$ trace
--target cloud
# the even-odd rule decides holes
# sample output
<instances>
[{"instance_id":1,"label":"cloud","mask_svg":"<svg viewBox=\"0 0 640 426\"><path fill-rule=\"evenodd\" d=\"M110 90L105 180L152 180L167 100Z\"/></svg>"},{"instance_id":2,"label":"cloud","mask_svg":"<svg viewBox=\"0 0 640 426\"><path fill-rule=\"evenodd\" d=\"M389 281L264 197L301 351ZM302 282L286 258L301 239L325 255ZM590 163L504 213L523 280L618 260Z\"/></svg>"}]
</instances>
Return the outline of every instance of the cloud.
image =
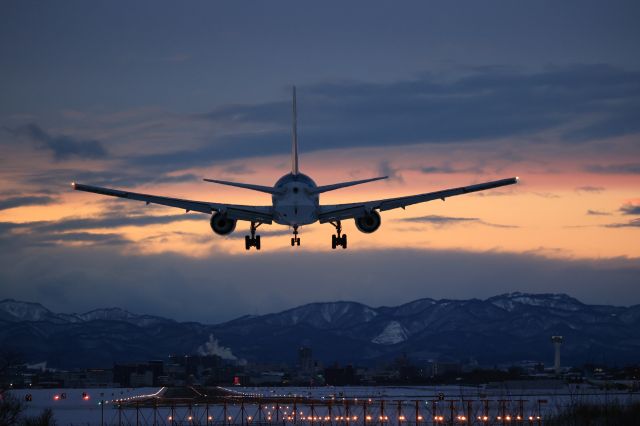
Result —
<instances>
[{"instance_id":1,"label":"cloud","mask_svg":"<svg viewBox=\"0 0 640 426\"><path fill-rule=\"evenodd\" d=\"M24 196L22 197L13 197L0 200L0 210L4 210L19 207L38 205L47 205L55 202L54 198L47 196Z\"/></svg>"},{"instance_id":2,"label":"cloud","mask_svg":"<svg viewBox=\"0 0 640 426\"><path fill-rule=\"evenodd\" d=\"M62 169L52 168L31 173L25 180L25 182L33 185L42 185L43 182L47 182L47 186L56 188L60 190L70 191L70 182L76 182L102 186L122 188L133 187L148 184L173 183L194 182L199 181L200 177L191 173L186 173L174 175L159 173L138 168L123 167L115 165L112 170L98 171L83 169L68 168Z\"/></svg>"},{"instance_id":3,"label":"cloud","mask_svg":"<svg viewBox=\"0 0 640 426\"><path fill-rule=\"evenodd\" d=\"M466 142L482 146L506 138L521 138L526 143L558 143L572 146L580 143L639 132L640 124L640 71L628 71L605 65L577 65L527 73L488 67L469 71L457 77L444 77L426 73L411 79L387 83L339 82L315 84L299 87L299 136L302 152L360 147L383 147L416 144L444 144ZM280 100L255 104L234 104L219 107L208 113L193 115L190 119L207 121L224 130L206 138L205 142L197 147L150 154L140 154L127 159L128 164L156 171L177 170L195 166L203 166L232 159L288 153L290 136L290 103ZM452 172L447 166L426 166L424 173ZM551 142L546 135L553 129L555 137ZM598 129L591 124L595 119Z\"/></svg>"},{"instance_id":4,"label":"cloud","mask_svg":"<svg viewBox=\"0 0 640 426\"><path fill-rule=\"evenodd\" d=\"M633 219L628 222L624 223L615 223L603 225L606 227L611 228L640 228L640 218L636 219Z\"/></svg>"},{"instance_id":5,"label":"cloud","mask_svg":"<svg viewBox=\"0 0 640 426\"><path fill-rule=\"evenodd\" d=\"M611 213L600 211L596 210L588 209L586 214L588 215L597 216L602 216L611 215Z\"/></svg>"},{"instance_id":6,"label":"cloud","mask_svg":"<svg viewBox=\"0 0 640 426\"><path fill-rule=\"evenodd\" d=\"M378 168L380 176L388 176L390 180L396 181L400 183L404 182L400 169L392 167L390 162L387 160L385 160L380 163Z\"/></svg>"},{"instance_id":7,"label":"cloud","mask_svg":"<svg viewBox=\"0 0 640 426\"><path fill-rule=\"evenodd\" d=\"M11 247L17 251L22 251L31 247L50 246L68 243L81 243L95 245L126 245L131 241L116 233L99 233L85 232L88 230L105 229L113 229L128 226L146 226L171 223L180 221L199 220L204 221L208 220L207 215L195 214L179 214L163 216L153 215L138 215L122 214L123 210L118 208L110 208L104 216L85 218L79 218L69 217L52 221L14 222L0 222L0 242L7 247Z\"/></svg>"},{"instance_id":8,"label":"cloud","mask_svg":"<svg viewBox=\"0 0 640 426\"><path fill-rule=\"evenodd\" d=\"M512 225L508 225L496 224L484 221L478 218L453 217L436 215L428 215L425 216L410 218L400 219L397 221L430 224L437 227L441 227L460 224L467 224L471 223L500 228L518 228L518 226Z\"/></svg>"},{"instance_id":9,"label":"cloud","mask_svg":"<svg viewBox=\"0 0 640 426\"><path fill-rule=\"evenodd\" d=\"M619 164L608 164L604 165L600 164L594 164L588 165L584 167L585 171L592 173L599 174L640 174L640 163L623 163Z\"/></svg>"},{"instance_id":10,"label":"cloud","mask_svg":"<svg viewBox=\"0 0 640 426\"><path fill-rule=\"evenodd\" d=\"M60 232L89 229L116 228L127 226L145 226L161 224L166 224L181 221L201 220L204 221L208 220L206 215L196 213L192 214L178 214L157 216L157 215L117 216L108 215L103 217L91 218L66 218L56 221L38 222L33 225L34 231L53 232Z\"/></svg>"},{"instance_id":11,"label":"cloud","mask_svg":"<svg viewBox=\"0 0 640 426\"><path fill-rule=\"evenodd\" d=\"M575 191L579 193L583 192L590 193L600 193L606 190L602 187L590 186L582 186L580 187L575 188Z\"/></svg>"},{"instance_id":12,"label":"cloud","mask_svg":"<svg viewBox=\"0 0 640 426\"><path fill-rule=\"evenodd\" d=\"M82 158L90 158L90 159L106 157L107 152L102 143L96 140L82 140L66 135L51 135L34 122L9 131L9 132L15 135L28 138L34 142L38 148L48 150L52 152L56 160L65 160L73 157Z\"/></svg>"},{"instance_id":13,"label":"cloud","mask_svg":"<svg viewBox=\"0 0 640 426\"><path fill-rule=\"evenodd\" d=\"M454 250L347 250L339 253L288 251L286 257L279 252L249 253L230 255L212 249L206 258L193 258L172 253L142 255L101 246L90 249L63 246L34 248L25 254L0 244L0 299L7 297L23 300L46 302L48 308L62 312L78 312L106 306L119 306L131 311L162 315L181 320L197 320L211 324L249 314L262 314L286 309L309 302L351 300L373 306L394 305L425 297L440 298L484 298L511 291L567 293L587 303L640 304L637 285L640 263L637 259L572 260L547 258L535 252L520 254L492 252L477 253ZM338 279L334 271L340 271Z\"/></svg>"},{"instance_id":14,"label":"cloud","mask_svg":"<svg viewBox=\"0 0 640 426\"><path fill-rule=\"evenodd\" d=\"M626 215L640 215L640 205L632 204L626 204L619 208L621 212Z\"/></svg>"}]
</instances>

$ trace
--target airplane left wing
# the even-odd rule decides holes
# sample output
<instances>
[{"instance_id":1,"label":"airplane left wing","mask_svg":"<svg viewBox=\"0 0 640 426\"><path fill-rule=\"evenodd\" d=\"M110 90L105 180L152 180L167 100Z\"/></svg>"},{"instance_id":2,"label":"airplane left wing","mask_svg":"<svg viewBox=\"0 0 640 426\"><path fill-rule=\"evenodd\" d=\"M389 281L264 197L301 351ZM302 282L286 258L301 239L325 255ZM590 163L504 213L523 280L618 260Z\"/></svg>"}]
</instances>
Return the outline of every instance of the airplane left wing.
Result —
<instances>
[{"instance_id":1,"label":"airplane left wing","mask_svg":"<svg viewBox=\"0 0 640 426\"><path fill-rule=\"evenodd\" d=\"M356 203L320 206L319 219L320 223L362 217L374 210L384 211L399 208L404 208L407 206L438 199L444 200L449 197L459 195L490 189L513 184L518 183L518 178L514 177L462 187L447 189L439 191L415 195Z\"/></svg>"},{"instance_id":2,"label":"airplane left wing","mask_svg":"<svg viewBox=\"0 0 640 426\"><path fill-rule=\"evenodd\" d=\"M140 201L183 209L187 211L195 211L208 214L215 212L219 212L225 214L232 219L259 222L267 224L271 224L273 219L272 206L249 206L206 202L159 196L88 185L81 184L73 182L71 187L76 190Z\"/></svg>"}]
</instances>

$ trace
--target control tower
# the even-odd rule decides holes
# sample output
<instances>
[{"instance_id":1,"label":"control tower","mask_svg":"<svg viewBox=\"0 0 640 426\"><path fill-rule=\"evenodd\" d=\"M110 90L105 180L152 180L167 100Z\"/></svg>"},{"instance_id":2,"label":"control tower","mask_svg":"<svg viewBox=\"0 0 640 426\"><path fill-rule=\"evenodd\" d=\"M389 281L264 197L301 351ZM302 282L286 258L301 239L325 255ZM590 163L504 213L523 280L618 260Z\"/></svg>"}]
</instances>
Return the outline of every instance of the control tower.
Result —
<instances>
[{"instance_id":1,"label":"control tower","mask_svg":"<svg viewBox=\"0 0 640 426\"><path fill-rule=\"evenodd\" d=\"M563 336L553 336L552 335L551 340L554 345L555 349L554 366L555 374L558 375L560 374L560 352L561 346L563 342Z\"/></svg>"}]
</instances>

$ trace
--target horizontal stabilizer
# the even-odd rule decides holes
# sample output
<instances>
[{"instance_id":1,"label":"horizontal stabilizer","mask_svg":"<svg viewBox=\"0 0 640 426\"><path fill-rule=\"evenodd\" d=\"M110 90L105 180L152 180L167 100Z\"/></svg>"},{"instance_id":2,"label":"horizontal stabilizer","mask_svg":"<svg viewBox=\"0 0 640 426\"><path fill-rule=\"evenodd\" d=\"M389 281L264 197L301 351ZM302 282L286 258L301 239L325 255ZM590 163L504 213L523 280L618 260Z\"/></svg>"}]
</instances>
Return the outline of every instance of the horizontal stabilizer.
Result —
<instances>
[{"instance_id":1,"label":"horizontal stabilizer","mask_svg":"<svg viewBox=\"0 0 640 426\"><path fill-rule=\"evenodd\" d=\"M379 177L361 180L345 182L328 185L320 186L310 191L313 194L317 194L326 192L338 189L347 187L361 184L379 180L386 179L389 177L384 175L383 177Z\"/></svg>"},{"instance_id":2,"label":"horizontal stabilizer","mask_svg":"<svg viewBox=\"0 0 640 426\"><path fill-rule=\"evenodd\" d=\"M280 193L280 190L273 187L267 186L258 185L242 183L226 181L221 180L209 179L204 178L204 181L215 183L223 185L238 187L251 190L273 194Z\"/></svg>"}]
</instances>

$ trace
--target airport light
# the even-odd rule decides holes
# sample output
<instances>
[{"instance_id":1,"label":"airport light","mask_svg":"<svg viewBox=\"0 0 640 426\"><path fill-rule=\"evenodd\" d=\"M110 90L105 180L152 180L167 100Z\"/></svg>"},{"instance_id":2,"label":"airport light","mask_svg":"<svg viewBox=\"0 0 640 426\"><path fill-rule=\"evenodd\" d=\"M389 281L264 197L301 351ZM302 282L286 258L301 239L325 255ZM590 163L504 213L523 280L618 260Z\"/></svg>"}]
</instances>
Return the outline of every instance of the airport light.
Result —
<instances>
[{"instance_id":1,"label":"airport light","mask_svg":"<svg viewBox=\"0 0 640 426\"><path fill-rule=\"evenodd\" d=\"M365 419L366 421L370 421L372 420L372 416L368 415L367 415Z\"/></svg>"}]
</instances>

